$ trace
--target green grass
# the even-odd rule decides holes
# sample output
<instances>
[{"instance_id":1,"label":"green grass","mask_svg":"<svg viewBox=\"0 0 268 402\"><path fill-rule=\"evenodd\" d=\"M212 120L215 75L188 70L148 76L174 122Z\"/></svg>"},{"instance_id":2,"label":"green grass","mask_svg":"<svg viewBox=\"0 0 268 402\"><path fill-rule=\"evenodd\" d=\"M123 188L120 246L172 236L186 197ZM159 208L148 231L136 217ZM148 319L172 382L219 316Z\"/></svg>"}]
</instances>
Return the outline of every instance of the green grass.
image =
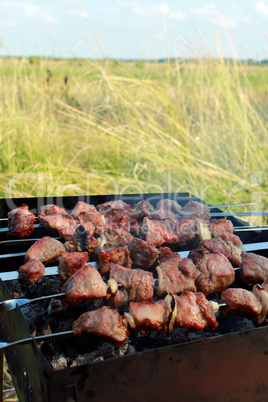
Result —
<instances>
[{"instance_id":1,"label":"green grass","mask_svg":"<svg viewBox=\"0 0 268 402\"><path fill-rule=\"evenodd\" d=\"M268 66L252 66L241 63L229 63L223 60L197 59L190 62L179 60L163 63L77 60L15 59L1 58L0 63L0 113L1 126L0 157L1 171L0 196L65 195L87 193L96 194L100 193L173 191L186 190L212 203L251 201L254 197L262 201L262 209L267 209L267 161L268 149L267 110ZM68 76L68 84L64 84L64 76ZM49 83L47 69L51 72Z\"/></svg>"}]
</instances>

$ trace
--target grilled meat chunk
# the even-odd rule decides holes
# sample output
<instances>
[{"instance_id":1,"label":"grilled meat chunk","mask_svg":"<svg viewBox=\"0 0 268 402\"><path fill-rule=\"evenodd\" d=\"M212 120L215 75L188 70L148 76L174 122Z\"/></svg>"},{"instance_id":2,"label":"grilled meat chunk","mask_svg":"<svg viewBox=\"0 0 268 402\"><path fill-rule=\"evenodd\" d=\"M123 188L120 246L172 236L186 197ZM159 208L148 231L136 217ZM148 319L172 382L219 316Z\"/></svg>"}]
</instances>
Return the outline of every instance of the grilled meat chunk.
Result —
<instances>
[{"instance_id":1,"label":"grilled meat chunk","mask_svg":"<svg viewBox=\"0 0 268 402\"><path fill-rule=\"evenodd\" d=\"M130 229L130 219L128 215L123 211L118 209L113 209L107 213L106 216L106 221L110 228L122 228L128 231L129 233Z\"/></svg>"},{"instance_id":2,"label":"grilled meat chunk","mask_svg":"<svg viewBox=\"0 0 268 402\"><path fill-rule=\"evenodd\" d=\"M135 204L134 208L131 209L126 212L131 219L141 221L144 217L148 217L151 216L152 212L154 211L154 207L147 201L141 200L141 201L136 204Z\"/></svg>"},{"instance_id":3,"label":"grilled meat chunk","mask_svg":"<svg viewBox=\"0 0 268 402\"><path fill-rule=\"evenodd\" d=\"M21 206L15 209L11 210L8 214L8 223L9 231L8 236L12 237L21 238L27 236L28 236L34 231L34 227L35 217L28 209L28 207L26 204L22 204Z\"/></svg>"},{"instance_id":4,"label":"grilled meat chunk","mask_svg":"<svg viewBox=\"0 0 268 402\"><path fill-rule=\"evenodd\" d=\"M45 266L36 258L32 258L34 259L29 260L26 264L21 266L18 270L19 276L19 280L27 285L31 285L36 282L40 280L45 274Z\"/></svg>"},{"instance_id":5,"label":"grilled meat chunk","mask_svg":"<svg viewBox=\"0 0 268 402\"><path fill-rule=\"evenodd\" d=\"M83 212L96 212L97 210L95 206L84 202L78 201L72 211L71 215L75 218L77 218L78 215Z\"/></svg>"},{"instance_id":6,"label":"grilled meat chunk","mask_svg":"<svg viewBox=\"0 0 268 402\"><path fill-rule=\"evenodd\" d=\"M252 253L242 252L242 259L241 272L241 278L244 282L249 283L256 283L265 281L268 277L268 258Z\"/></svg>"},{"instance_id":7,"label":"grilled meat chunk","mask_svg":"<svg viewBox=\"0 0 268 402\"><path fill-rule=\"evenodd\" d=\"M235 277L235 273L233 268L231 264L227 258L223 254L218 252L213 252L215 253L204 254L202 258L196 264L197 268L200 272L195 282L197 290L203 292L206 296L212 293L215 293L223 290L229 287L234 281Z\"/></svg>"},{"instance_id":8,"label":"grilled meat chunk","mask_svg":"<svg viewBox=\"0 0 268 402\"><path fill-rule=\"evenodd\" d=\"M195 249L190 251L189 255L188 257L192 259L195 265L196 264L200 261L205 254L216 252L219 252L223 254L230 260L232 255L231 250L227 243L223 241L221 237L215 237L215 238L208 240L204 240L200 242L198 247Z\"/></svg>"},{"instance_id":9,"label":"grilled meat chunk","mask_svg":"<svg viewBox=\"0 0 268 402\"><path fill-rule=\"evenodd\" d=\"M127 324L125 321L116 310L113 310L106 306L99 309L87 312L81 315L73 324L72 328L74 335L79 335L82 333L86 333L106 338L117 347L122 346L129 336L129 332Z\"/></svg>"},{"instance_id":10,"label":"grilled meat chunk","mask_svg":"<svg viewBox=\"0 0 268 402\"><path fill-rule=\"evenodd\" d=\"M58 268L60 280L64 282L68 279L76 272L81 268L85 266L88 258L88 253L86 252L70 252L64 251L60 254L59 259L59 264Z\"/></svg>"},{"instance_id":11,"label":"grilled meat chunk","mask_svg":"<svg viewBox=\"0 0 268 402\"><path fill-rule=\"evenodd\" d=\"M107 225L106 230L104 234L105 241L103 242L108 246L124 246L129 244L129 243L133 238L133 237L126 229L121 227L117 228L113 226Z\"/></svg>"},{"instance_id":12,"label":"grilled meat chunk","mask_svg":"<svg viewBox=\"0 0 268 402\"><path fill-rule=\"evenodd\" d=\"M142 268L146 270L150 268L154 263L159 255L159 251L153 246L149 244L145 241L141 239L135 238L133 238L130 242L128 246L130 253L131 259L135 267Z\"/></svg>"},{"instance_id":13,"label":"grilled meat chunk","mask_svg":"<svg viewBox=\"0 0 268 402\"><path fill-rule=\"evenodd\" d=\"M161 199L157 204L157 209L171 210L172 211L176 213L176 214L180 214L182 209L182 208L175 200L165 199Z\"/></svg>"},{"instance_id":14,"label":"grilled meat chunk","mask_svg":"<svg viewBox=\"0 0 268 402\"><path fill-rule=\"evenodd\" d=\"M121 247L113 247L115 246L108 247L106 246L102 248L100 247L95 248L94 258L97 262L99 271L103 275L110 272L112 268L115 263L123 266L128 269L132 268L131 267L131 261L129 249L125 246Z\"/></svg>"},{"instance_id":15,"label":"grilled meat chunk","mask_svg":"<svg viewBox=\"0 0 268 402\"><path fill-rule=\"evenodd\" d=\"M49 204L41 206L40 210L40 214L42 215L46 215L61 214L66 214L67 216L67 213L65 209L57 206L58 205L52 204Z\"/></svg>"},{"instance_id":16,"label":"grilled meat chunk","mask_svg":"<svg viewBox=\"0 0 268 402\"><path fill-rule=\"evenodd\" d=\"M211 219L209 223L209 227L213 237L220 237L226 233L230 233L231 235L234 231L234 228L232 223L230 220L222 219Z\"/></svg>"},{"instance_id":17,"label":"grilled meat chunk","mask_svg":"<svg viewBox=\"0 0 268 402\"><path fill-rule=\"evenodd\" d=\"M174 223L178 221L178 219L177 215L173 212L171 210L162 208L157 208L159 209L154 210L151 216L152 219L160 220L165 219L169 219L173 221Z\"/></svg>"},{"instance_id":18,"label":"grilled meat chunk","mask_svg":"<svg viewBox=\"0 0 268 402\"><path fill-rule=\"evenodd\" d=\"M80 214L76 216L77 221L85 227L88 233L88 234L93 235L96 237L98 237L105 232L105 227L106 221L104 215L105 214L101 214L96 211L85 211L80 213Z\"/></svg>"},{"instance_id":19,"label":"grilled meat chunk","mask_svg":"<svg viewBox=\"0 0 268 402\"><path fill-rule=\"evenodd\" d=\"M97 207L98 211L102 213L106 214L112 210L113 209L117 209L121 210L125 212L129 211L131 209L131 205L129 204L127 204L121 200L112 200L103 204L99 204Z\"/></svg>"},{"instance_id":20,"label":"grilled meat chunk","mask_svg":"<svg viewBox=\"0 0 268 402\"><path fill-rule=\"evenodd\" d=\"M256 295L252 292L242 288L231 288L224 290L221 294L220 302L228 305L221 308L224 313L228 313L234 315L242 316L251 320L256 320L262 312L262 305L260 301Z\"/></svg>"},{"instance_id":21,"label":"grilled meat chunk","mask_svg":"<svg viewBox=\"0 0 268 402\"><path fill-rule=\"evenodd\" d=\"M178 221L175 225L174 229L173 229L178 238L178 243L181 247L185 245L197 237L198 231L197 233L198 228L197 223L195 219L187 219L189 220L184 220Z\"/></svg>"},{"instance_id":22,"label":"grilled meat chunk","mask_svg":"<svg viewBox=\"0 0 268 402\"><path fill-rule=\"evenodd\" d=\"M196 267L189 258L180 259L182 258L178 255L173 257L159 265L156 269L158 274L158 286L156 292L157 296L161 297L161 298L165 296L169 293L175 294L180 293L186 290L192 291L196 291L195 281L199 273Z\"/></svg>"},{"instance_id":23,"label":"grilled meat chunk","mask_svg":"<svg viewBox=\"0 0 268 402\"><path fill-rule=\"evenodd\" d=\"M151 301L153 297L154 293L154 283L153 274L147 271L140 269L128 269L122 266L115 264L112 269L110 274L110 278L114 278L122 287L120 286L117 292L112 296L111 300L115 307L119 307L126 303L130 301Z\"/></svg>"},{"instance_id":24,"label":"grilled meat chunk","mask_svg":"<svg viewBox=\"0 0 268 402\"><path fill-rule=\"evenodd\" d=\"M105 283L102 279L100 274L96 268L92 265L86 265L80 269L67 280L64 284L61 291L66 293L62 302L67 305L72 305L80 303L89 300L93 300L98 298L107 296L107 287Z\"/></svg>"},{"instance_id":25,"label":"grilled meat chunk","mask_svg":"<svg viewBox=\"0 0 268 402\"><path fill-rule=\"evenodd\" d=\"M54 230L59 231L60 229L72 226L76 227L77 223L72 217L67 214L59 213L55 213L57 214L51 214L45 215L47 214L42 214L38 215L40 225L44 226L45 228Z\"/></svg>"},{"instance_id":26,"label":"grilled meat chunk","mask_svg":"<svg viewBox=\"0 0 268 402\"><path fill-rule=\"evenodd\" d=\"M185 218L183 219L188 219L199 218L205 220L203 221L208 221L210 218L210 212L209 208L204 205L204 204L197 201L190 200L181 210L181 215Z\"/></svg>"},{"instance_id":27,"label":"grilled meat chunk","mask_svg":"<svg viewBox=\"0 0 268 402\"><path fill-rule=\"evenodd\" d=\"M57 260L62 251L65 251L63 244L59 241L55 239L48 236L46 236L36 241L29 249L26 253L24 260L24 262L28 262L30 260L34 258L38 258L37 259L45 264Z\"/></svg>"},{"instance_id":28,"label":"grilled meat chunk","mask_svg":"<svg viewBox=\"0 0 268 402\"><path fill-rule=\"evenodd\" d=\"M212 302L207 300L202 292L198 292L194 293L192 292L186 291L180 295L175 295L175 299L177 303L177 313L175 322L175 326L178 326L200 330L202 330L209 327L215 329L218 325L216 319L214 310Z\"/></svg>"},{"instance_id":29,"label":"grilled meat chunk","mask_svg":"<svg viewBox=\"0 0 268 402\"><path fill-rule=\"evenodd\" d=\"M157 247L161 247L163 244L167 244L171 245L177 243L178 239L177 235L170 230L160 224L159 221L155 220L151 220L146 217L145 217L143 221L141 232L141 237L153 246Z\"/></svg>"},{"instance_id":30,"label":"grilled meat chunk","mask_svg":"<svg viewBox=\"0 0 268 402\"><path fill-rule=\"evenodd\" d=\"M164 300L162 299L156 302L130 302L129 307L129 313L124 313L132 330L139 329L142 333L146 333L147 329L153 329L158 331L162 330L168 333L172 331L174 324L175 319L177 312L177 305L175 300L172 295L168 295Z\"/></svg>"},{"instance_id":31,"label":"grilled meat chunk","mask_svg":"<svg viewBox=\"0 0 268 402\"><path fill-rule=\"evenodd\" d=\"M169 247L160 247L159 250L159 257L157 261L158 265L159 265L164 262L176 256L178 256L178 254L177 252L173 252Z\"/></svg>"},{"instance_id":32,"label":"grilled meat chunk","mask_svg":"<svg viewBox=\"0 0 268 402\"><path fill-rule=\"evenodd\" d=\"M237 236L233 234L225 232L221 237L227 244L230 248L231 252L231 256L230 260L234 266L239 267L242 263L242 259L241 255L244 249L243 248L243 244L240 238Z\"/></svg>"}]
</instances>

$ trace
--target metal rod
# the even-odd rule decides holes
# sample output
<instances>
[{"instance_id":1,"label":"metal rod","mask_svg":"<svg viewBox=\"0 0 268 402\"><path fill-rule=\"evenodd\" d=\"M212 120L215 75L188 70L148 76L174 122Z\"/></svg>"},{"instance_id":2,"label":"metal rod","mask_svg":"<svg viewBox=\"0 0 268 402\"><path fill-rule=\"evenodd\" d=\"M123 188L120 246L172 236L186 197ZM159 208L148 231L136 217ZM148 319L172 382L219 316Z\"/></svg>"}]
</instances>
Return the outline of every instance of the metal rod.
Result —
<instances>
[{"instance_id":1,"label":"metal rod","mask_svg":"<svg viewBox=\"0 0 268 402\"><path fill-rule=\"evenodd\" d=\"M216 208L234 207L239 206L249 206L257 204L254 202L252 203L243 203L227 204L218 205L212 206L214 205L210 205L207 207L211 209Z\"/></svg>"},{"instance_id":2,"label":"metal rod","mask_svg":"<svg viewBox=\"0 0 268 402\"><path fill-rule=\"evenodd\" d=\"M0 350L2 350L6 349L10 347L25 344L34 341L45 341L51 339L53 339L60 336L66 336L73 335L73 333L70 329L69 331L60 332L51 334L43 335L32 337L26 338L11 342L0 342Z\"/></svg>"}]
</instances>

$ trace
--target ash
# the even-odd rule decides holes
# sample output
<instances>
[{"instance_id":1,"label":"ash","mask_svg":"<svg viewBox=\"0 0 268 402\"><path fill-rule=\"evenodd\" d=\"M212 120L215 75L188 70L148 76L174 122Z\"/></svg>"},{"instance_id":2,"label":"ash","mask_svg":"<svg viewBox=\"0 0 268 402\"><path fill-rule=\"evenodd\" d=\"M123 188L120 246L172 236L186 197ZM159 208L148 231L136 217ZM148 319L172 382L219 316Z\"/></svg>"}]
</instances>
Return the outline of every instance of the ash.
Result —
<instances>
[{"instance_id":1,"label":"ash","mask_svg":"<svg viewBox=\"0 0 268 402\"><path fill-rule=\"evenodd\" d=\"M217 315L218 327L214 330L208 329L201 331L178 327L173 329L172 334L167 334L163 332L158 332L154 330L149 331L144 335L139 332L133 332L123 346L117 349L110 343L102 339L92 336L68 336L46 341L39 342L39 346L42 353L53 369L57 370L95 362L168 346L184 343L202 340L231 333L249 330L255 328L253 322L245 318L228 315L219 312ZM95 309L100 308L104 305L109 305L107 301L102 299L73 306L63 306L59 298L53 298L26 305L21 308L29 327L32 336L41 335L71 330L73 321L77 319L82 313ZM33 298L61 292L61 282L57 276L43 278L37 283L28 287L17 281L8 281L7 285L13 297L22 297Z\"/></svg>"}]
</instances>

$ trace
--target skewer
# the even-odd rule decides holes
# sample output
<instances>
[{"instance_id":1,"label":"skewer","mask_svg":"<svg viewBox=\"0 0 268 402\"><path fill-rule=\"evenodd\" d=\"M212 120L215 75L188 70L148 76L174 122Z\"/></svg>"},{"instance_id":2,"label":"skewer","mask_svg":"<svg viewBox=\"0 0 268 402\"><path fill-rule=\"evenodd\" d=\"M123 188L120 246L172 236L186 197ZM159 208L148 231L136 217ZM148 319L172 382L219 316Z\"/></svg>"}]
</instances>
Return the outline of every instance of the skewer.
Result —
<instances>
[{"instance_id":1,"label":"skewer","mask_svg":"<svg viewBox=\"0 0 268 402\"><path fill-rule=\"evenodd\" d=\"M250 203L243 203L227 204L216 205L212 205L206 206L210 209L217 208L224 208L240 206L251 206L257 204L254 202ZM0 221L7 221L8 219L8 217L4 218L0 218ZM35 216L35 219L38 219L38 216Z\"/></svg>"}]
</instances>

